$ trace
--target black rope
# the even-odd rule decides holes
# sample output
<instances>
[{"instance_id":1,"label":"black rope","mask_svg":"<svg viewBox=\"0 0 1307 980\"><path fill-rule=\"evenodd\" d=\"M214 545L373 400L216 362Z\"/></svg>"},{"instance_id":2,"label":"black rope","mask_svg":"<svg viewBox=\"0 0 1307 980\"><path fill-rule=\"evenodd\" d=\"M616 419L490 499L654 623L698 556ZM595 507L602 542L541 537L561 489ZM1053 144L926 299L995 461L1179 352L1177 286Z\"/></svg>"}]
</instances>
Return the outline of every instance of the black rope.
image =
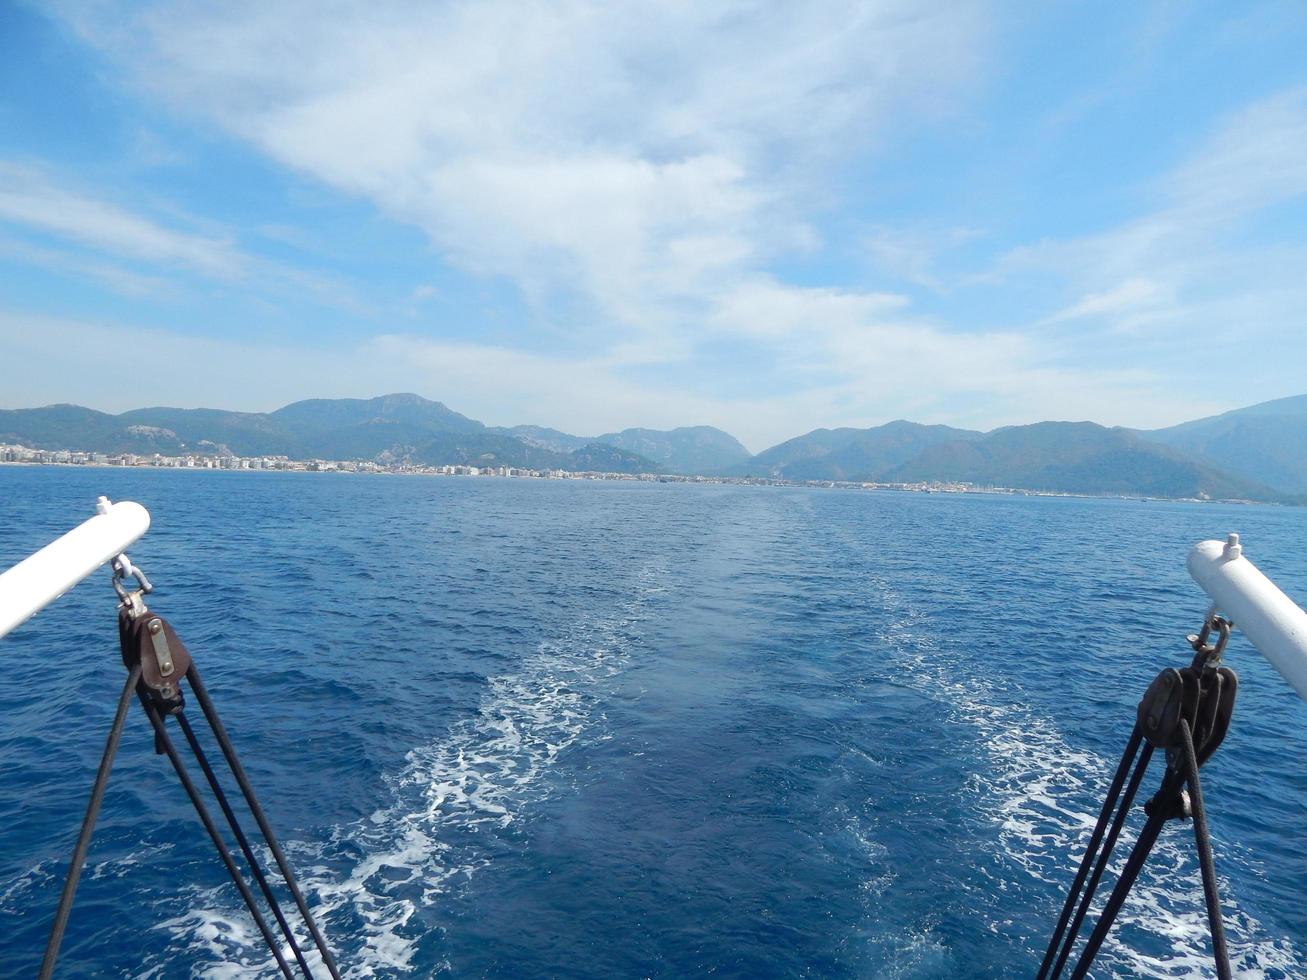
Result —
<instances>
[{"instance_id":1,"label":"black rope","mask_svg":"<svg viewBox=\"0 0 1307 980\"><path fill-rule=\"evenodd\" d=\"M166 717L175 714L188 744L287 943L304 975L312 980L313 972L266 874L193 727L183 713L180 692L165 679L173 672L172 658L189 681L214 736L269 847L327 969L335 980L341 980L335 961L301 891L188 652L167 623L152 613L147 621L140 595L150 589L141 577L142 591L127 595L115 579L115 587L123 601L119 613L119 636L124 664L130 669L118 705L64 886L39 975L41 980L52 977L78 885L134 691L154 731L156 752L167 755L193 807L285 979L293 980L291 969L253 894L167 732Z\"/></svg>"},{"instance_id":2,"label":"black rope","mask_svg":"<svg viewBox=\"0 0 1307 980\"><path fill-rule=\"evenodd\" d=\"M1213 953L1219 980L1231 980L1231 970L1223 925L1210 836L1198 772L1199 766L1191 732L1187 724L1182 722L1181 727L1183 757L1186 768L1186 779L1189 785L1191 809L1208 917L1209 929L1213 945Z\"/></svg>"},{"instance_id":3,"label":"black rope","mask_svg":"<svg viewBox=\"0 0 1307 980\"><path fill-rule=\"evenodd\" d=\"M341 979L333 956L305 900L292 870L237 756L234 748L201 679L197 668L192 661L186 677L201 709L241 790L247 805L267 843L277 865L313 938L324 964L334 980Z\"/></svg>"},{"instance_id":4,"label":"black rope","mask_svg":"<svg viewBox=\"0 0 1307 980\"><path fill-rule=\"evenodd\" d=\"M1093 899L1127 819L1143 777L1147 770L1153 751L1152 744L1146 744L1140 755L1095 866L1070 927L1070 934L1050 975L1051 980L1058 980L1078 937L1084 921L1091 907Z\"/></svg>"},{"instance_id":5,"label":"black rope","mask_svg":"<svg viewBox=\"0 0 1307 980\"><path fill-rule=\"evenodd\" d=\"M1181 738L1181 769L1173 766L1168 769L1160 790L1149 804L1149 815L1126 864L1072 975L1072 980L1083 980L1091 966L1167 820L1184 815L1180 793L1181 785L1188 784L1190 809L1193 818L1215 964L1219 980L1230 980L1231 972L1222 921L1209 832L1202 800L1197 757L1188 720L1180 717L1178 727Z\"/></svg>"},{"instance_id":6,"label":"black rope","mask_svg":"<svg viewBox=\"0 0 1307 980\"><path fill-rule=\"evenodd\" d=\"M138 696L155 732L158 744L169 758L197 814L209 835L227 871L235 884L286 980L293 980L291 971L264 917L258 908L256 900L232 859L222 838L194 784L191 780L177 751L168 735L165 723L156 708L147 689L142 684L138 686Z\"/></svg>"},{"instance_id":7,"label":"black rope","mask_svg":"<svg viewBox=\"0 0 1307 980\"><path fill-rule=\"evenodd\" d=\"M1106 796L1096 824L1043 959L1036 980L1047 980L1049 968L1060 947L1078 897L1096 855L1125 780L1126 774L1138 751L1143 736L1136 724L1121 758ZM1073 931L1068 945L1074 943L1075 935Z\"/></svg>"},{"instance_id":8,"label":"black rope","mask_svg":"<svg viewBox=\"0 0 1307 980\"><path fill-rule=\"evenodd\" d=\"M1103 848L1071 925L1070 937L1060 954L1051 976L1055 980L1059 977L1069 957L1084 921L1090 909L1093 898L1119 838L1140 784L1148 766L1153 750L1151 745L1145 745L1115 817Z\"/></svg>"},{"instance_id":9,"label":"black rope","mask_svg":"<svg viewBox=\"0 0 1307 980\"><path fill-rule=\"evenodd\" d=\"M195 735L194 731L184 713L179 710L175 716L196 759L215 797L263 895L305 976L312 979L312 973L296 940L290 926L255 854L244 833L220 783Z\"/></svg>"},{"instance_id":10,"label":"black rope","mask_svg":"<svg viewBox=\"0 0 1307 980\"><path fill-rule=\"evenodd\" d=\"M1158 837L1167 817L1159 807L1145 823L1117 882L1072 974L1072 980L1083 980L1100 949ZM1180 779L1169 772L1163 783L1163 793L1159 793L1159 798L1169 799L1178 791Z\"/></svg>"},{"instance_id":11,"label":"black rope","mask_svg":"<svg viewBox=\"0 0 1307 980\"><path fill-rule=\"evenodd\" d=\"M70 915L74 898L119 744L131 698L140 679L141 668L138 663L131 669L119 699L93 786L91 795L75 847L39 973L40 980L48 980L52 975Z\"/></svg>"}]
</instances>

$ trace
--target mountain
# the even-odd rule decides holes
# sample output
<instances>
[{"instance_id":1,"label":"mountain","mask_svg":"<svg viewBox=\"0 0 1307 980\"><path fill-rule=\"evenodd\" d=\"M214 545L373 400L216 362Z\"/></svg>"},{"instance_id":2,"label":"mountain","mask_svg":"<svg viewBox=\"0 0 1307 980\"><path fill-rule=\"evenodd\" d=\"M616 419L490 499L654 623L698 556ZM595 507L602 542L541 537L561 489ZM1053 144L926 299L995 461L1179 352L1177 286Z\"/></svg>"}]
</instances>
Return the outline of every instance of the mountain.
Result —
<instances>
[{"instance_id":1,"label":"mountain","mask_svg":"<svg viewBox=\"0 0 1307 980\"><path fill-rule=\"evenodd\" d=\"M581 449L596 440L572 435L550 428L532 425L518 425L511 427L494 427L488 430L495 433L510 436L530 445L562 453L568 453Z\"/></svg>"},{"instance_id":2,"label":"mountain","mask_svg":"<svg viewBox=\"0 0 1307 980\"><path fill-rule=\"evenodd\" d=\"M211 409L144 408L113 415L71 405L0 411L0 441L51 449L73 449L111 453L232 453L242 456L283 455L293 458L405 461L431 465L455 464L598 471L610 463L614 472L659 472L665 467L638 454L609 446L597 450L592 441L533 426L518 427L523 431L491 429L438 403L413 394L393 394L371 399L312 399L291 404L270 413L248 413ZM553 445L539 435L546 432L559 437Z\"/></svg>"},{"instance_id":3,"label":"mountain","mask_svg":"<svg viewBox=\"0 0 1307 980\"><path fill-rule=\"evenodd\" d=\"M441 402L432 401L410 393L398 393L367 399L312 399L296 402L270 413L271 417L294 433L311 434L343 429L381 421L425 429L465 432L479 432L487 429L484 425L450 409Z\"/></svg>"},{"instance_id":4,"label":"mountain","mask_svg":"<svg viewBox=\"0 0 1307 980\"><path fill-rule=\"evenodd\" d=\"M1307 494L1307 394L1271 401L1162 429L1137 432L1141 437L1187 453L1210 466L1237 473L1286 493Z\"/></svg>"},{"instance_id":5,"label":"mountain","mask_svg":"<svg viewBox=\"0 0 1307 980\"><path fill-rule=\"evenodd\" d=\"M719 474L748 459L750 455L747 449L733 437L721 430L710 426L680 427L668 431L634 428L598 436L593 442L606 444L649 459L665 471L681 474Z\"/></svg>"},{"instance_id":6,"label":"mountain","mask_svg":"<svg viewBox=\"0 0 1307 980\"><path fill-rule=\"evenodd\" d=\"M44 408L24 408L0 410L0 443L18 443L43 449L86 449L90 445L104 447L103 452L124 453L161 453L176 452L180 444L175 432L121 422L116 415L110 415L77 405L49 405Z\"/></svg>"},{"instance_id":7,"label":"mountain","mask_svg":"<svg viewBox=\"0 0 1307 980\"><path fill-rule=\"evenodd\" d=\"M1046 422L982 432L899 420L871 428L818 429L751 456L739 442L721 430L705 426L660 430L633 428L589 438L539 426L488 427L437 402L412 394L392 394L370 399L310 399L267 413L153 407L113 415L73 405L0 411L0 443L112 453L283 455L290 457L618 472L759 476L801 480L949 482L1064 492L1307 502L1307 395L1274 401L1152 432L1105 427L1088 422Z\"/></svg>"},{"instance_id":8,"label":"mountain","mask_svg":"<svg viewBox=\"0 0 1307 980\"><path fill-rule=\"evenodd\" d=\"M1192 498L1241 499L1276 499L1278 495L1268 487L1220 472L1170 448L1144 440L1130 430L1104 427L1090 422L1045 422L998 429L980 438L942 443L925 449L919 456L896 467L888 476L893 482L950 481L1036 490Z\"/></svg>"},{"instance_id":9,"label":"mountain","mask_svg":"<svg viewBox=\"0 0 1307 980\"><path fill-rule=\"evenodd\" d=\"M243 455L290 455L297 448L292 434L266 414L233 412L210 409L181 409L157 407L129 411L114 417L119 425L156 428L172 433L179 447L199 447L203 442L211 449L225 446ZM100 451L117 451L107 447ZM80 448L102 448L84 445ZM161 448L150 452L165 452Z\"/></svg>"},{"instance_id":10,"label":"mountain","mask_svg":"<svg viewBox=\"0 0 1307 980\"><path fill-rule=\"evenodd\" d=\"M925 425L899 420L869 429L844 428L816 430L773 447L734 468L733 473L803 480L875 481L884 479L894 468L915 458L928 447L951 442L966 442L981 438L981 433L939 425Z\"/></svg>"},{"instance_id":11,"label":"mountain","mask_svg":"<svg viewBox=\"0 0 1307 980\"><path fill-rule=\"evenodd\" d=\"M658 464L640 455L609 444L595 441L567 455L568 466L564 468L576 471L586 471L620 473L653 473L661 471Z\"/></svg>"},{"instance_id":12,"label":"mountain","mask_svg":"<svg viewBox=\"0 0 1307 980\"><path fill-rule=\"evenodd\" d=\"M654 462L660 471L681 474L721 474L750 457L749 451L732 436L722 430L708 426L685 427L668 430L633 428L592 437L575 436L555 429L529 425L519 425L509 428L495 428L490 431L512 436L528 444L562 453L570 453L599 444L615 447Z\"/></svg>"}]
</instances>

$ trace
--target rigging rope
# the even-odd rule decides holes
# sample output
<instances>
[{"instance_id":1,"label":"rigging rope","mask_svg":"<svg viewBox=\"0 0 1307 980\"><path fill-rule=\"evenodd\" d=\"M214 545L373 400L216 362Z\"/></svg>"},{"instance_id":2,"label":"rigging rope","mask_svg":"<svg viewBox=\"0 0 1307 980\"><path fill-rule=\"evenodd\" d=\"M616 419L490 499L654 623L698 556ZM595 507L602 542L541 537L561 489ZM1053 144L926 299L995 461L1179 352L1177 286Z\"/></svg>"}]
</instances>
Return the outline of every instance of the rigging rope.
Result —
<instances>
[{"instance_id":1,"label":"rigging rope","mask_svg":"<svg viewBox=\"0 0 1307 980\"><path fill-rule=\"evenodd\" d=\"M203 682L198 669L192 661L185 677L241 790L247 805L256 822L293 897L299 912L310 932L320 955L333 980L340 980L340 975L333 955L303 896L301 889L248 778L232 743Z\"/></svg>"},{"instance_id":2,"label":"rigging rope","mask_svg":"<svg viewBox=\"0 0 1307 980\"><path fill-rule=\"evenodd\" d=\"M134 566L115 563L114 587L120 597L119 634L122 657L128 672L60 899L39 977L46 980L52 975L131 700L135 693L154 731L156 753L167 756L189 800L283 976L290 980L293 972L254 895L168 733L167 718L175 717L188 745L301 972L311 980L313 972L269 880L192 725L185 715L180 679L185 678L259 828L320 956L333 980L341 980L337 965L292 871L188 651L167 622L146 608L141 597L152 589ZM121 582L128 574L136 577L141 588L129 593Z\"/></svg>"},{"instance_id":3,"label":"rigging rope","mask_svg":"<svg viewBox=\"0 0 1307 980\"><path fill-rule=\"evenodd\" d=\"M1059 977L1071 952L1084 920L1090 909L1093 898L1118 840L1153 751L1152 745L1145 745L1129 781L1125 795L1113 821L1075 916L1070 925L1068 940L1061 952L1050 976Z\"/></svg>"},{"instance_id":4,"label":"rigging rope","mask_svg":"<svg viewBox=\"0 0 1307 980\"><path fill-rule=\"evenodd\" d=\"M121 737L131 698L137 687L141 674L141 668L138 664L130 670L118 702L86 811L74 850L39 973L39 980L48 980L52 975L71 911L73 901Z\"/></svg>"},{"instance_id":5,"label":"rigging rope","mask_svg":"<svg viewBox=\"0 0 1307 980\"><path fill-rule=\"evenodd\" d=\"M1091 902L1103 869L1114 847L1126 814L1133 800L1143 769L1152 750L1150 746L1146 746L1143 764L1134 768L1125 799L1112 822L1112 831L1103 845L1104 836L1126 780L1126 775L1139 752L1142 735L1136 723L1116 771L1089 842L1037 975L1037 980L1059 976ZM1083 888L1087 888L1078 906L1076 900ZM1101 844L1103 848L1101 859L1094 865ZM1070 930L1065 947L1062 942L1069 925ZM1094 866L1094 874L1089 878L1090 866Z\"/></svg>"},{"instance_id":6,"label":"rigging rope","mask_svg":"<svg viewBox=\"0 0 1307 980\"><path fill-rule=\"evenodd\" d=\"M178 711L175 717L217 801L259 887L301 969L305 975L311 976L311 971L295 938L293 932L257 858L233 811L225 793L183 711Z\"/></svg>"},{"instance_id":7,"label":"rigging rope","mask_svg":"<svg viewBox=\"0 0 1307 980\"><path fill-rule=\"evenodd\" d=\"M283 975L289 979L293 976L257 904L256 900L230 855L222 838L167 732L163 718L147 694L138 691L142 705L156 735L156 742L167 756L229 875L232 879Z\"/></svg>"},{"instance_id":8,"label":"rigging rope","mask_svg":"<svg viewBox=\"0 0 1307 980\"><path fill-rule=\"evenodd\" d=\"M1167 768L1158 792L1145 804L1146 820L1071 974L1074 980L1085 978L1167 821L1192 817L1214 961L1219 980L1229 980L1231 974L1210 837L1198 769L1216 750L1229 728L1238 679L1229 668L1218 666L1232 624L1216 616L1209 618L1200 634L1188 638L1196 653L1191 665L1181 670L1166 669L1155 679L1139 704L1135 726L1113 779L1037 975L1037 980L1057 980L1067 963L1155 748L1167 751ZM1208 643L1212 630L1220 631L1217 643ZM1122 794L1122 784L1133 763L1128 783Z\"/></svg>"}]
</instances>

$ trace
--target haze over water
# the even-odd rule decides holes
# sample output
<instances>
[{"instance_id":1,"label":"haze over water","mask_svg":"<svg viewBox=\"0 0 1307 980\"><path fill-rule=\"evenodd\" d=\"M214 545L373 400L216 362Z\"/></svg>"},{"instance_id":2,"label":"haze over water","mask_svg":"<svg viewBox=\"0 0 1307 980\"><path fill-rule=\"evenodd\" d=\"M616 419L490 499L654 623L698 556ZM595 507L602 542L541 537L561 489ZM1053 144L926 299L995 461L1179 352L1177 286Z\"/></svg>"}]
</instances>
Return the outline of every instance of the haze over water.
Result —
<instances>
[{"instance_id":1,"label":"haze over water","mask_svg":"<svg viewBox=\"0 0 1307 980\"><path fill-rule=\"evenodd\" d=\"M1307 596L1307 530L1300 509L715 486L0 467L0 566L6 567L87 516L98 493L146 504L155 524L131 554L158 586L150 605L171 620L194 655L349 975L1031 977L1142 692L1158 669L1188 663L1184 634L1197 628L1206 604L1183 570L1192 543L1240 530L1249 556L1300 602ZM122 675L107 576L95 577L0 645L0 973L34 974ZM60 964L64 976L270 976L254 932L137 711L132 713ZM1230 737L1203 772L1236 973L1276 979L1307 974L1307 853L1301 845L1307 709L1240 636L1226 654L1242 681ZM1189 827L1171 826L1096 975L1183 978L1211 973Z\"/></svg>"}]
</instances>

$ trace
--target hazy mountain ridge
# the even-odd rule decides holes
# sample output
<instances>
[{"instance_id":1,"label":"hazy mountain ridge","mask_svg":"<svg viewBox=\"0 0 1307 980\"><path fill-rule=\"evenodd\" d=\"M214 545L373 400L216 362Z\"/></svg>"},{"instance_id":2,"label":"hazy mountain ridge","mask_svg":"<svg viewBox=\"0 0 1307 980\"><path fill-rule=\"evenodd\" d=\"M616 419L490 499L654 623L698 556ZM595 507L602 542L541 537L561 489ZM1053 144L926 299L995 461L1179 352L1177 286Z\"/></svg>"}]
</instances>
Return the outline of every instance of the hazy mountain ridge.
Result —
<instances>
[{"instance_id":1,"label":"hazy mountain ridge","mask_svg":"<svg viewBox=\"0 0 1307 980\"><path fill-rule=\"evenodd\" d=\"M686 474L719 474L725 472L732 466L750 458L748 450L735 438L722 430L708 426L693 426L664 431L642 428L632 428L599 436L593 440L652 460L668 471Z\"/></svg>"},{"instance_id":2,"label":"hazy mountain ridge","mask_svg":"<svg viewBox=\"0 0 1307 980\"><path fill-rule=\"evenodd\" d=\"M1187 453L1209 466L1238 473L1287 493L1307 494L1307 395L1279 399L1162 429L1136 432L1140 437Z\"/></svg>"},{"instance_id":3,"label":"hazy mountain ridge","mask_svg":"<svg viewBox=\"0 0 1307 980\"><path fill-rule=\"evenodd\" d=\"M44 408L0 411L0 442L14 442L45 449L73 449L111 453L207 453L227 451L244 456L279 456L357 460L409 461L431 465L453 464L584 470L605 454L581 451L590 441L581 440L577 451L557 452L489 428L438 403L410 394L394 394L371 399L312 399L291 404L270 413L246 413L212 409L145 408L114 415L74 406L61 405ZM624 472L659 472L657 463L627 452L610 458Z\"/></svg>"},{"instance_id":4,"label":"hazy mountain ridge","mask_svg":"<svg viewBox=\"0 0 1307 980\"><path fill-rule=\"evenodd\" d=\"M36 409L0 410L0 443L17 443L40 448L63 449L89 449L107 452L174 452L180 444L174 433L172 437L132 430L137 426L116 416L75 405L59 404Z\"/></svg>"},{"instance_id":5,"label":"hazy mountain ridge","mask_svg":"<svg viewBox=\"0 0 1307 980\"><path fill-rule=\"evenodd\" d=\"M38 448L167 454L228 451L238 454L551 469L750 476L787 479L865 482L956 482L1034 490L1175 497L1301 501L1307 493L1307 395L1265 403L1162 430L1144 431L1104 427L1091 422L1044 422L983 432L899 420L871 428L816 429L752 456L733 436L707 425L663 431L635 428L589 438L541 426L488 427L439 403L406 393L369 399L310 399L264 414L205 409L144 408L114 415L72 405L0 411L0 442L17 442Z\"/></svg>"},{"instance_id":6,"label":"hazy mountain ridge","mask_svg":"<svg viewBox=\"0 0 1307 980\"><path fill-rule=\"evenodd\" d=\"M750 453L739 441L724 431L708 426L683 427L670 430L632 428L591 437L577 436L546 427L530 425L519 425L512 427L496 427L490 431L512 436L531 445L557 452L572 453L599 444L611 446L650 460L662 470L682 474L714 475L724 473L732 466L750 458Z\"/></svg>"},{"instance_id":7,"label":"hazy mountain ridge","mask_svg":"<svg viewBox=\"0 0 1307 980\"><path fill-rule=\"evenodd\" d=\"M1092 422L1046 422L998 429L976 440L946 442L928 448L915 458L898 466L890 474L890 479L901 482L934 481L960 481L981 485L1017 487L1030 490L1116 494L1135 494L1164 497L1274 500L1281 496L1269 487L1215 470L1169 448L1147 442L1128 429L1102 427Z\"/></svg>"},{"instance_id":8,"label":"hazy mountain ridge","mask_svg":"<svg viewBox=\"0 0 1307 980\"><path fill-rule=\"evenodd\" d=\"M931 446L951 442L962 442L982 438L982 433L939 425L927 425L899 420L871 428L818 429L780 444L735 467L733 471L742 475L768 476L804 480L877 481L886 479L895 467L912 459Z\"/></svg>"},{"instance_id":9,"label":"hazy mountain ridge","mask_svg":"<svg viewBox=\"0 0 1307 980\"><path fill-rule=\"evenodd\" d=\"M594 440L568 434L552 428L532 425L519 425L511 427L491 427L489 431L513 437L530 445L561 453L567 453L583 448Z\"/></svg>"}]
</instances>

